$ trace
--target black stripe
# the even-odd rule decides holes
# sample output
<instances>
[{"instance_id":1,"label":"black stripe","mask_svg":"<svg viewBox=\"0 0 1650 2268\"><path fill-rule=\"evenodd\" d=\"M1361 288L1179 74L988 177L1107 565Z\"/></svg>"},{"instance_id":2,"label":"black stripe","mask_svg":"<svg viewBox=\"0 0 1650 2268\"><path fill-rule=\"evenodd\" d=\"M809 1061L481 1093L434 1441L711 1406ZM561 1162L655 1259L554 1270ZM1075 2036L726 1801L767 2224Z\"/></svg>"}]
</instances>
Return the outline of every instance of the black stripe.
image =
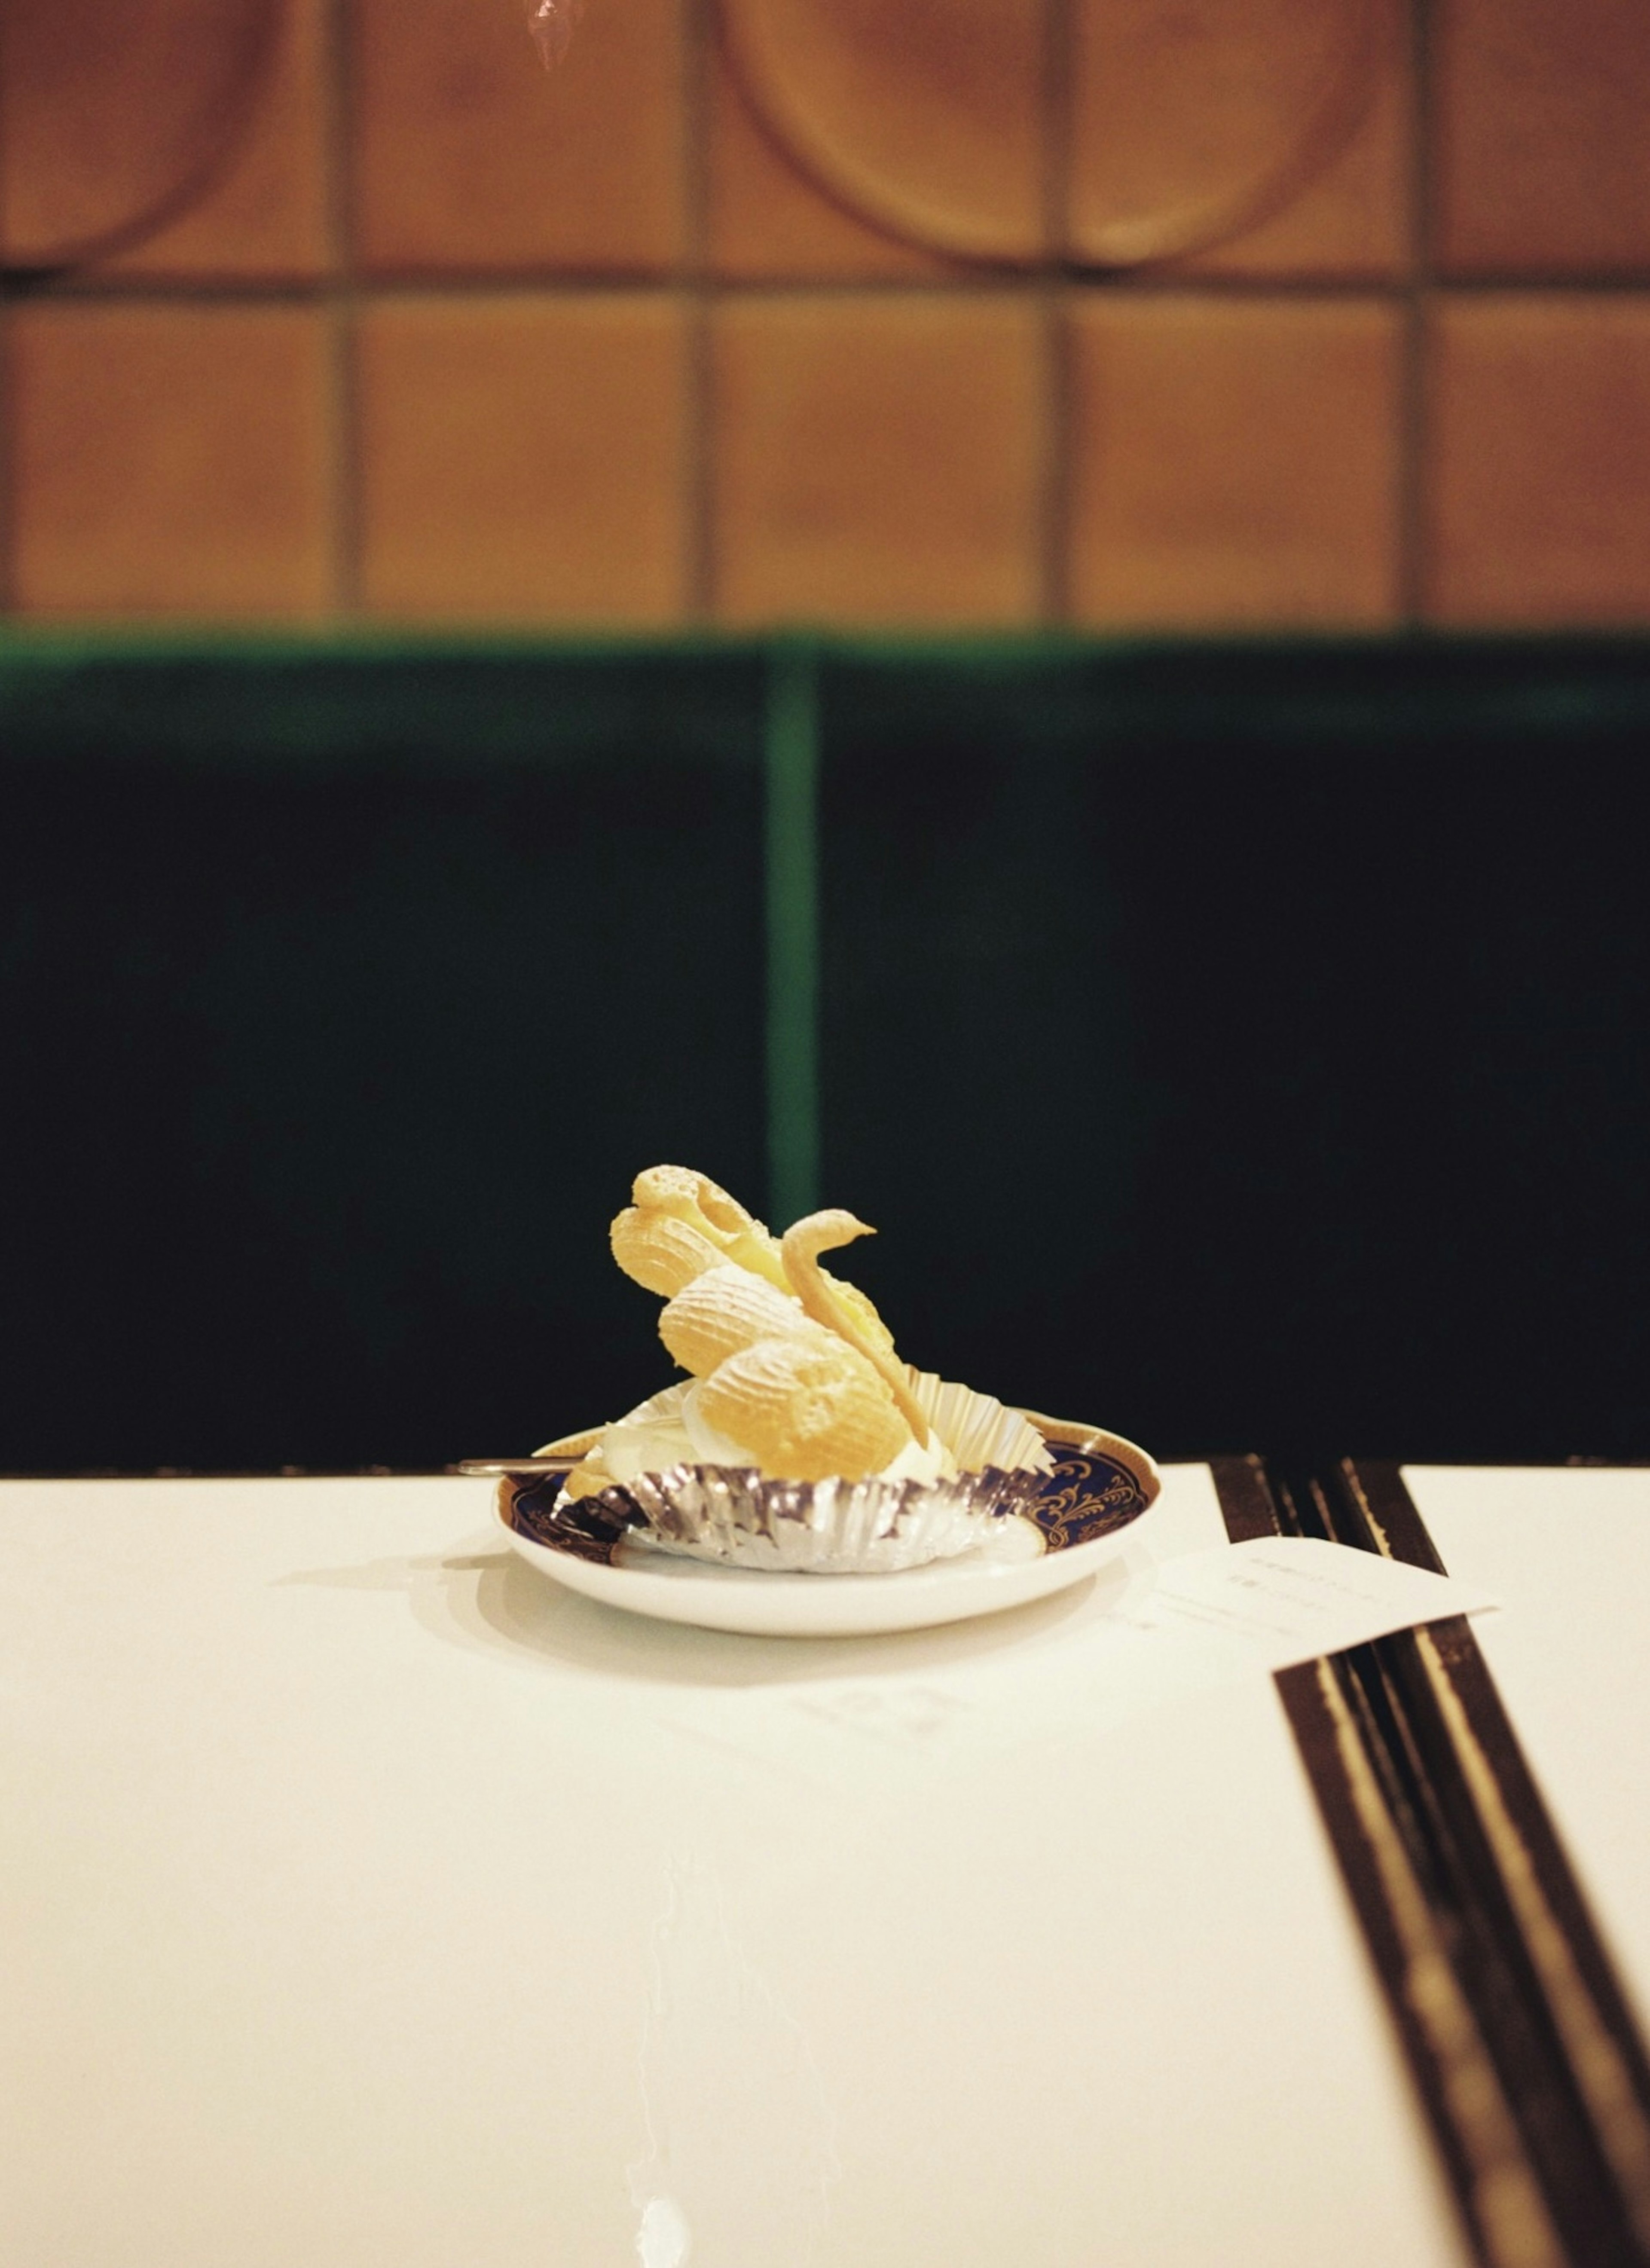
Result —
<instances>
[{"instance_id":1,"label":"black stripe","mask_svg":"<svg viewBox=\"0 0 1650 2268\"><path fill-rule=\"evenodd\" d=\"M1496 2268L1534 2253L1580 2268L1645 2268L1650 2255L1650 2060L1469 1624L1459 1617L1281 1674L1279 1690L1477 2258ZM1317 1535L1441 1572L1441 1562L1395 1465L1248 1460L1219 1462L1214 1478L1233 1539L1263 1532L1267 1509L1276 1532Z\"/></svg>"}]
</instances>

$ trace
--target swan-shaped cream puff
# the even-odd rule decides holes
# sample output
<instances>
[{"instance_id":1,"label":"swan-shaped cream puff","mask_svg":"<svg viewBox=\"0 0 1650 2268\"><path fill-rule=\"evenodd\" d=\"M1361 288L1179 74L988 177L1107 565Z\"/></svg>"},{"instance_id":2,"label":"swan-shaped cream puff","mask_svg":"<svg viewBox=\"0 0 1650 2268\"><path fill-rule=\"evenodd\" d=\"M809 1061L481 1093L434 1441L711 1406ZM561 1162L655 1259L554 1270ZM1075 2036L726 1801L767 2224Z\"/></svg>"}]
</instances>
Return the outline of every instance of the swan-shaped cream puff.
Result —
<instances>
[{"instance_id":1,"label":"swan-shaped cream puff","mask_svg":"<svg viewBox=\"0 0 1650 2268\"><path fill-rule=\"evenodd\" d=\"M866 1294L825 1273L818 1256L873 1232L850 1213L834 1209L807 1216L778 1240L714 1182L689 1169L660 1165L637 1176L632 1203L611 1225L615 1260L633 1278L668 1298L659 1325L665 1347L696 1382L691 1390L696 1419L772 1477L813 1480L836 1476L856 1478L883 1470L913 1444L926 1449L931 1435L882 1320ZM568 1481L570 1494L585 1495L608 1484L599 1444Z\"/></svg>"}]
</instances>

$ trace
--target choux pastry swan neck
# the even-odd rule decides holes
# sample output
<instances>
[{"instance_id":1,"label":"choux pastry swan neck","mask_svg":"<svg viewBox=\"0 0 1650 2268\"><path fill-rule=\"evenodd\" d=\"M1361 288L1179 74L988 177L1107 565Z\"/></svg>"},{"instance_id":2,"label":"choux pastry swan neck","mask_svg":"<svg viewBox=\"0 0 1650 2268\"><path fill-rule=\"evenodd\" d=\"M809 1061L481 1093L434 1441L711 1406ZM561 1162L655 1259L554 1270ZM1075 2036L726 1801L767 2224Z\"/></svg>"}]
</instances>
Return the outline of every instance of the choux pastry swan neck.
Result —
<instances>
[{"instance_id":1,"label":"choux pastry swan neck","mask_svg":"<svg viewBox=\"0 0 1650 2268\"><path fill-rule=\"evenodd\" d=\"M795 1222L779 1242L784 1274L808 1315L841 1336L866 1359L885 1381L919 1447L928 1447L929 1425L911 1393L902 1366L887 1346L878 1342L861 1314L818 1265L818 1255L876 1232L845 1211L828 1208Z\"/></svg>"}]
</instances>

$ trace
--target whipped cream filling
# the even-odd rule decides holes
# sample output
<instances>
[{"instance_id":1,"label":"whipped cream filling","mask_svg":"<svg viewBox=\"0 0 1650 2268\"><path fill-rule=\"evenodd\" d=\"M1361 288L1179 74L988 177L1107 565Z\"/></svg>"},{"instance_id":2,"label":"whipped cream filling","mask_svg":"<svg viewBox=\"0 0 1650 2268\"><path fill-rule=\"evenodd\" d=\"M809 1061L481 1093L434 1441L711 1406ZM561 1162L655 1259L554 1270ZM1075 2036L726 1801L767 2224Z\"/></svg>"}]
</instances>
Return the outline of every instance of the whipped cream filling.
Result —
<instances>
[{"instance_id":1,"label":"whipped cream filling","mask_svg":"<svg viewBox=\"0 0 1650 2268\"><path fill-rule=\"evenodd\" d=\"M758 1465L752 1453L708 1425L697 1410L698 1386L696 1380L683 1391L675 1412L660 1412L646 1405L604 1428L601 1444L602 1461L615 1481L623 1484L645 1472L657 1472L681 1462L748 1469ZM926 1483L954 1477L958 1469L954 1458L931 1425L927 1447L920 1447L913 1438L875 1477L891 1481L916 1480Z\"/></svg>"}]
</instances>

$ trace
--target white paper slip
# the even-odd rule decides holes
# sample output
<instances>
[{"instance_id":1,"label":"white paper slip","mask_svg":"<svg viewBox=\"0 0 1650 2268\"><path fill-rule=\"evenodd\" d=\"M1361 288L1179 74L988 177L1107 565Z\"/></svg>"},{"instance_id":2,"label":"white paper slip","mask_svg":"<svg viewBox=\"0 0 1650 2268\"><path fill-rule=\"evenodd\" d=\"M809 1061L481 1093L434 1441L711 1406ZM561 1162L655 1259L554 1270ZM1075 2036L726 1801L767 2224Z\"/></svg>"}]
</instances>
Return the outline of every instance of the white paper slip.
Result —
<instances>
[{"instance_id":1,"label":"white paper slip","mask_svg":"<svg viewBox=\"0 0 1650 2268\"><path fill-rule=\"evenodd\" d=\"M1279 1669L1435 1619L1483 1611L1498 1602L1477 1586L1316 1537L1270 1537L1184 1555L1160 1565L1151 1589L1127 1597L1112 1610L1116 1619L1142 1631L1239 1641L1271 1669Z\"/></svg>"},{"instance_id":2,"label":"white paper slip","mask_svg":"<svg viewBox=\"0 0 1650 2268\"><path fill-rule=\"evenodd\" d=\"M654 1714L674 1729L776 1769L784 1784L837 1790L860 1811L879 1794L892 1804L910 1800L939 1773L978 1771L1005 1754L1139 1736L1144 1719L1194 1704L1212 1689L1268 1682L1272 1672L1394 1631L1494 1604L1483 1588L1317 1539L1265 1538L1104 1571L1084 1595L1038 1603L1014 1627L1008 1617L861 1641L773 1641L769 1675L696 1687L677 1681L656 1694Z\"/></svg>"}]
</instances>

